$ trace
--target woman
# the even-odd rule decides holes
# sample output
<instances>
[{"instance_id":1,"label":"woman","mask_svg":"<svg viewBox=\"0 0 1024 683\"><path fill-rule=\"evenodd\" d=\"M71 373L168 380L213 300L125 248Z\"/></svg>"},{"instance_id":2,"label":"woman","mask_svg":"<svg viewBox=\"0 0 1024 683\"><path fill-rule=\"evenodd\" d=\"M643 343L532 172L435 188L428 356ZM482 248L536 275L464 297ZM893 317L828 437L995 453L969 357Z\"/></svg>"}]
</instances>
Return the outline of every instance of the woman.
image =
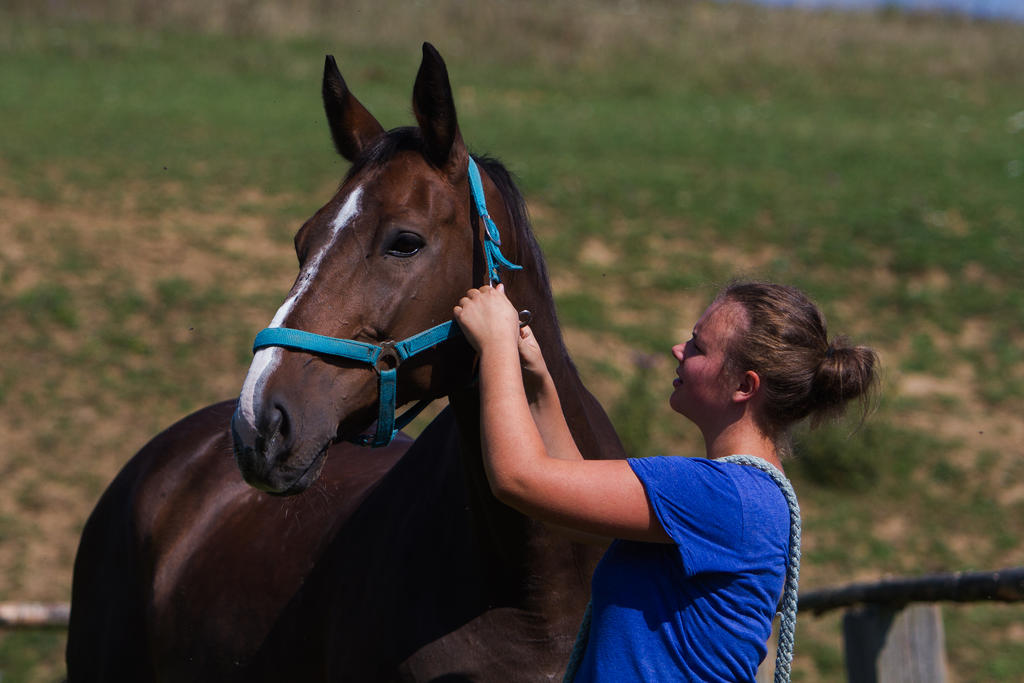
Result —
<instances>
[{"instance_id":1,"label":"woman","mask_svg":"<svg viewBox=\"0 0 1024 683\"><path fill-rule=\"evenodd\" d=\"M791 428L797 421L838 415L850 399L867 397L875 383L876 354L870 349L827 338L823 315L800 290L775 284L736 283L723 290L696 323L690 340L671 349L678 362L669 405L701 429L706 458L664 457L617 460L585 460L572 439L539 348L528 327L519 328L518 315L501 286L470 291L455 308L455 318L479 355L482 443L487 474L494 494L503 502L533 517L570 530L615 538L592 578L592 618L587 647L575 681L752 681L763 657L786 574L791 519L786 499L773 477L759 469L721 460L731 455L754 456L781 470Z\"/></svg>"}]
</instances>

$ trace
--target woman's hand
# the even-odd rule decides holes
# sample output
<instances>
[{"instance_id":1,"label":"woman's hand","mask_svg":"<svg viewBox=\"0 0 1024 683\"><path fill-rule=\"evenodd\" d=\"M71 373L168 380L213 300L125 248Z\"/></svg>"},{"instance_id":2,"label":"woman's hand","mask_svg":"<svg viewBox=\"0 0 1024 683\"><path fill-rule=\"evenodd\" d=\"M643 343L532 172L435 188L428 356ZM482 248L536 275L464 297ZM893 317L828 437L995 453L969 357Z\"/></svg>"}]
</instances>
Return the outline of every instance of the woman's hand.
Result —
<instances>
[{"instance_id":1,"label":"woman's hand","mask_svg":"<svg viewBox=\"0 0 1024 683\"><path fill-rule=\"evenodd\" d=\"M549 373L538 342L529 326L523 326L519 332L519 342L518 346L520 363L522 370L524 386L529 401L533 403L541 392L546 389L549 378Z\"/></svg>"},{"instance_id":2,"label":"woman's hand","mask_svg":"<svg viewBox=\"0 0 1024 683\"><path fill-rule=\"evenodd\" d=\"M499 283L495 289L489 286L469 290L453 309L454 317L470 344L479 352L496 343L514 343L519 337L519 322L518 313L505 294L503 285Z\"/></svg>"}]
</instances>

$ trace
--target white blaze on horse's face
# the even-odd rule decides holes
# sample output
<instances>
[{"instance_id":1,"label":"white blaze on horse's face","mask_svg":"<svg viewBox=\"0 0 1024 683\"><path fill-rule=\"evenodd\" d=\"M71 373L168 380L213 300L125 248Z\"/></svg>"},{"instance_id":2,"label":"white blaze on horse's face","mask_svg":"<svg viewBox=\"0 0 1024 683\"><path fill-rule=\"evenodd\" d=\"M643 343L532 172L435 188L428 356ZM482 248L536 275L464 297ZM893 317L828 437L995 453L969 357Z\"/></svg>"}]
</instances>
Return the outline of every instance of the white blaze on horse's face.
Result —
<instances>
[{"instance_id":1,"label":"white blaze on horse's face","mask_svg":"<svg viewBox=\"0 0 1024 683\"><path fill-rule=\"evenodd\" d=\"M289 296L276 313L268 327L273 328L281 327L291 312L306 293L310 285L315 279L326 254L332 249L338 236L360 213L362 188L358 187L351 192L331 224L331 236L314 256L305 264ZM257 404L267 378L275 371L279 364L283 349L277 346L259 349L255 354L241 391L239 406L240 412L250 427L256 428L255 419Z\"/></svg>"}]
</instances>

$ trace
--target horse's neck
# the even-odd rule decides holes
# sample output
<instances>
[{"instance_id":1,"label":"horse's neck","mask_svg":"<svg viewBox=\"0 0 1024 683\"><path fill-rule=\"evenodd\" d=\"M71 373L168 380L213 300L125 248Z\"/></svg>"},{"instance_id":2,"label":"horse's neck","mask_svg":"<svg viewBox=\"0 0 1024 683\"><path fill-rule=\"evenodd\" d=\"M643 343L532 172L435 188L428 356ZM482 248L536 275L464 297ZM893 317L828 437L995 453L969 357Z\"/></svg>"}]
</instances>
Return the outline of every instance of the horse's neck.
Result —
<instances>
[{"instance_id":1,"label":"horse's neck","mask_svg":"<svg viewBox=\"0 0 1024 683\"><path fill-rule=\"evenodd\" d=\"M601 552L601 548L577 546L554 534L544 525L533 521L497 501L492 495L484 472L480 438L480 409L478 388L471 385L449 396L458 427L463 474L478 540L486 550L481 554L492 564L494 583L514 592L529 583L529 595L507 596L513 600L526 600L532 609L549 615L556 630L563 627L553 623L571 614L570 621L578 618L586 599L590 573ZM587 459L624 458L624 450L607 415L583 384L563 344L554 311L554 304L545 287L538 292L520 291L510 287L510 297L517 306L529 307L533 316L532 326L558 390L563 411L577 446ZM524 576L544 577L544 581L524 581Z\"/></svg>"},{"instance_id":2,"label":"horse's neck","mask_svg":"<svg viewBox=\"0 0 1024 683\"><path fill-rule=\"evenodd\" d=\"M575 367L560 345L552 354L553 358L548 363L557 388L563 412L577 446L586 459L614 459L626 457L624 448L609 418L596 399L583 384Z\"/></svg>"},{"instance_id":3,"label":"horse's neck","mask_svg":"<svg viewBox=\"0 0 1024 683\"><path fill-rule=\"evenodd\" d=\"M543 523L530 519L498 501L492 494L484 471L480 437L480 414L479 393L477 387L469 387L448 397L458 428L461 467L478 558L486 568L487 584L492 604L526 609L530 614L541 616L552 633L571 633L576 627L589 595L590 576L603 550L597 546L580 546L553 532ZM594 430L580 430L574 437L582 447L599 438ZM568 392L567 396L576 404L576 392ZM611 429L612 441L618 442Z\"/></svg>"},{"instance_id":4,"label":"horse's neck","mask_svg":"<svg viewBox=\"0 0 1024 683\"><path fill-rule=\"evenodd\" d=\"M555 383L564 415L577 445L585 459L615 459L625 457L624 449L607 414L583 383L565 347L557 321L553 301L545 285L540 291L524 293L524 298L531 306L533 317L532 328L542 349L546 363Z\"/></svg>"}]
</instances>

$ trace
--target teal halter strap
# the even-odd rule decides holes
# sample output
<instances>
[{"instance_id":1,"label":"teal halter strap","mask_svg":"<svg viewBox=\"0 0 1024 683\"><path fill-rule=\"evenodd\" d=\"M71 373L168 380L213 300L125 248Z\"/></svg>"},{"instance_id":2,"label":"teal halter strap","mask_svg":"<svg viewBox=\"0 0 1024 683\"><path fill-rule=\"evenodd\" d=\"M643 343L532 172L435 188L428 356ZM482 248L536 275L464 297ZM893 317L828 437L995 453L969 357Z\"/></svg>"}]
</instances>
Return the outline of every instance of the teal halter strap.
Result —
<instances>
[{"instance_id":1,"label":"teal halter strap","mask_svg":"<svg viewBox=\"0 0 1024 683\"><path fill-rule=\"evenodd\" d=\"M470 158L468 171L471 194L478 214L485 226L485 232L483 249L487 268L488 280L491 285L500 282L499 268L511 270L521 270L522 266L511 263L501 252L500 234L494 222L489 215L483 190L479 170L475 162Z\"/></svg>"},{"instance_id":2,"label":"teal halter strap","mask_svg":"<svg viewBox=\"0 0 1024 683\"><path fill-rule=\"evenodd\" d=\"M335 338L290 328L266 328L257 335L253 347L253 351L272 346L278 346L358 361L372 366L379 375L379 405L377 425L375 434L355 437L351 441L363 446L380 447L388 445L402 428L408 425L431 401L425 400L419 402L396 419L397 375L398 366L404 361L419 353L461 333L453 321L447 321L397 343L386 342L380 346L354 340Z\"/></svg>"},{"instance_id":3,"label":"teal halter strap","mask_svg":"<svg viewBox=\"0 0 1024 683\"><path fill-rule=\"evenodd\" d=\"M376 430L373 435L361 435L350 440L362 446L380 447L388 445L398 433L428 405L432 399L422 400L396 419L397 385L397 371L401 363L419 353L462 333L454 321L446 321L399 342L385 342L379 345L354 340L331 337L291 328L277 327L267 328L258 333L254 341L253 352L269 347L277 346L351 360L372 366L379 376L379 406ZM499 269L518 270L523 268L508 261L500 251L500 233L487 211L479 170L474 160L469 158L469 181L472 198L477 213L485 224L483 248L490 284L500 282Z\"/></svg>"}]
</instances>

